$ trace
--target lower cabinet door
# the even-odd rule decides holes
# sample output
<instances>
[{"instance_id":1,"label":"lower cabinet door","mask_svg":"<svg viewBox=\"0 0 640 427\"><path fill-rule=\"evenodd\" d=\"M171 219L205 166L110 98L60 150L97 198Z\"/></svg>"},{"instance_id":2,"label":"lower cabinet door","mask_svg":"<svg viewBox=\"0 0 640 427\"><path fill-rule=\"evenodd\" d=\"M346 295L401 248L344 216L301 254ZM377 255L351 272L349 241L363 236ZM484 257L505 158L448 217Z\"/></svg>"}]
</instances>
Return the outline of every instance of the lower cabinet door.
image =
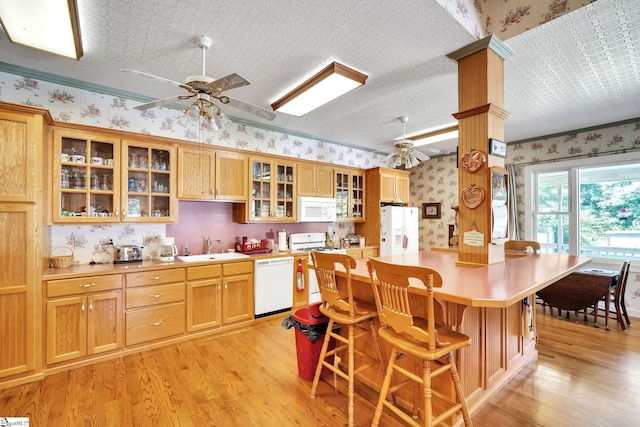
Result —
<instances>
[{"instance_id":1,"label":"lower cabinet door","mask_svg":"<svg viewBox=\"0 0 640 427\"><path fill-rule=\"evenodd\" d=\"M184 302L175 303L129 311L126 314L126 344L127 346L181 334L185 333L185 306Z\"/></svg>"},{"instance_id":2,"label":"lower cabinet door","mask_svg":"<svg viewBox=\"0 0 640 427\"><path fill-rule=\"evenodd\" d=\"M86 320L87 316L87 299L83 296L79 296L47 301L46 347L46 358L47 364L51 364L84 356L87 354L87 324Z\"/></svg>"},{"instance_id":3,"label":"lower cabinet door","mask_svg":"<svg viewBox=\"0 0 640 427\"><path fill-rule=\"evenodd\" d=\"M113 293L98 294L87 297L89 307L87 325L87 354L96 354L120 348L123 346L124 341L123 337L124 333L123 315L124 311L122 293L120 292L111 292Z\"/></svg>"},{"instance_id":4,"label":"lower cabinet door","mask_svg":"<svg viewBox=\"0 0 640 427\"><path fill-rule=\"evenodd\" d=\"M209 280L200 280L187 283L188 292L187 299L187 327L188 331L193 331L210 328L218 326L222 323L222 299L221 278L217 278Z\"/></svg>"}]
</instances>

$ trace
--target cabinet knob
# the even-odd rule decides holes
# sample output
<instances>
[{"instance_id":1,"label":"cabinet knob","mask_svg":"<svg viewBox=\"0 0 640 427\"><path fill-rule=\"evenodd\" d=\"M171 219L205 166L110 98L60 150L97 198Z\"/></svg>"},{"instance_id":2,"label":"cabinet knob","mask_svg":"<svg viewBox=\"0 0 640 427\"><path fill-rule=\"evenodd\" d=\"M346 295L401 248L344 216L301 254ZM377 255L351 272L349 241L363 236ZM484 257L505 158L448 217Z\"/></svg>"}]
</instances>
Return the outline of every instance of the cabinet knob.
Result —
<instances>
[{"instance_id":1,"label":"cabinet knob","mask_svg":"<svg viewBox=\"0 0 640 427\"><path fill-rule=\"evenodd\" d=\"M82 284L78 286L81 288L89 288L97 285L94 284L96 283L88 283L86 284Z\"/></svg>"},{"instance_id":2,"label":"cabinet knob","mask_svg":"<svg viewBox=\"0 0 640 427\"><path fill-rule=\"evenodd\" d=\"M161 294L155 294L150 296L152 297L151 298L160 298L165 295Z\"/></svg>"},{"instance_id":3,"label":"cabinet knob","mask_svg":"<svg viewBox=\"0 0 640 427\"><path fill-rule=\"evenodd\" d=\"M150 323L150 326L158 326L162 324L163 322L161 321L156 322Z\"/></svg>"},{"instance_id":4,"label":"cabinet knob","mask_svg":"<svg viewBox=\"0 0 640 427\"><path fill-rule=\"evenodd\" d=\"M155 280L159 280L163 278L163 276L155 276L151 279Z\"/></svg>"}]
</instances>

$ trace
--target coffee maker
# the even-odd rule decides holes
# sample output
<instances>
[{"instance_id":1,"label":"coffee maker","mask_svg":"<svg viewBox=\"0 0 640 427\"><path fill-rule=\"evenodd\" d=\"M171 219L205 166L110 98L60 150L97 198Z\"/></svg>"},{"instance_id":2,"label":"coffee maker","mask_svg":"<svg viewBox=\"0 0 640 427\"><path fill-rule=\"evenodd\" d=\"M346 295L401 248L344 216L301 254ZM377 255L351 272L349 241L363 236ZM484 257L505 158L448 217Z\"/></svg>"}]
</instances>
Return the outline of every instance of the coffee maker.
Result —
<instances>
[{"instance_id":1,"label":"coffee maker","mask_svg":"<svg viewBox=\"0 0 640 427\"><path fill-rule=\"evenodd\" d=\"M161 241L158 252L158 260L165 262L171 262L175 260L175 256L178 254L176 245L173 237L166 237Z\"/></svg>"}]
</instances>

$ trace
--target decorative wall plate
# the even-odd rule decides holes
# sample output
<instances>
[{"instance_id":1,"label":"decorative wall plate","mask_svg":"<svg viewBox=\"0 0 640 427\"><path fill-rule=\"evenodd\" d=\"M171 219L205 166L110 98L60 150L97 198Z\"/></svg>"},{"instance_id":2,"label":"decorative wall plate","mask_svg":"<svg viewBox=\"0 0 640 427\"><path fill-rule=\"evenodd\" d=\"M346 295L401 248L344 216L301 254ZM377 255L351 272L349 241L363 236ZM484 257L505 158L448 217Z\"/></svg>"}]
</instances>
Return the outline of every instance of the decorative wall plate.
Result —
<instances>
[{"instance_id":1,"label":"decorative wall plate","mask_svg":"<svg viewBox=\"0 0 640 427\"><path fill-rule=\"evenodd\" d=\"M473 149L469 152L463 154L460 160L460 164L462 168L471 172L475 172L481 168L486 161L487 157L485 153L478 150Z\"/></svg>"},{"instance_id":2,"label":"decorative wall plate","mask_svg":"<svg viewBox=\"0 0 640 427\"><path fill-rule=\"evenodd\" d=\"M478 187L475 184L470 187L463 189L461 194L461 198L464 205L471 209L474 209L481 205L485 198L485 192L482 188Z\"/></svg>"}]
</instances>

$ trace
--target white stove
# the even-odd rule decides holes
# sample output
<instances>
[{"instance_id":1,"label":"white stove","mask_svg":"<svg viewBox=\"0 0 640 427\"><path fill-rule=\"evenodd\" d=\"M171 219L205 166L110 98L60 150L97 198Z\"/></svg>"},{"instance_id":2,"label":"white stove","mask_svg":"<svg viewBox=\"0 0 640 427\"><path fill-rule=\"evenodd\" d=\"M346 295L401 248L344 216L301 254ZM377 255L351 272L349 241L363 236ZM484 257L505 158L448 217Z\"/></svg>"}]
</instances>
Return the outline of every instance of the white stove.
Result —
<instances>
[{"instance_id":1,"label":"white stove","mask_svg":"<svg viewBox=\"0 0 640 427\"><path fill-rule=\"evenodd\" d=\"M346 249L335 248L326 246L325 239L325 233L294 233L289 236L289 245L292 252L299 251L305 251L309 252L312 250L335 253L341 253L346 254ZM315 272L312 268L308 273L309 304L321 301Z\"/></svg>"}]
</instances>

